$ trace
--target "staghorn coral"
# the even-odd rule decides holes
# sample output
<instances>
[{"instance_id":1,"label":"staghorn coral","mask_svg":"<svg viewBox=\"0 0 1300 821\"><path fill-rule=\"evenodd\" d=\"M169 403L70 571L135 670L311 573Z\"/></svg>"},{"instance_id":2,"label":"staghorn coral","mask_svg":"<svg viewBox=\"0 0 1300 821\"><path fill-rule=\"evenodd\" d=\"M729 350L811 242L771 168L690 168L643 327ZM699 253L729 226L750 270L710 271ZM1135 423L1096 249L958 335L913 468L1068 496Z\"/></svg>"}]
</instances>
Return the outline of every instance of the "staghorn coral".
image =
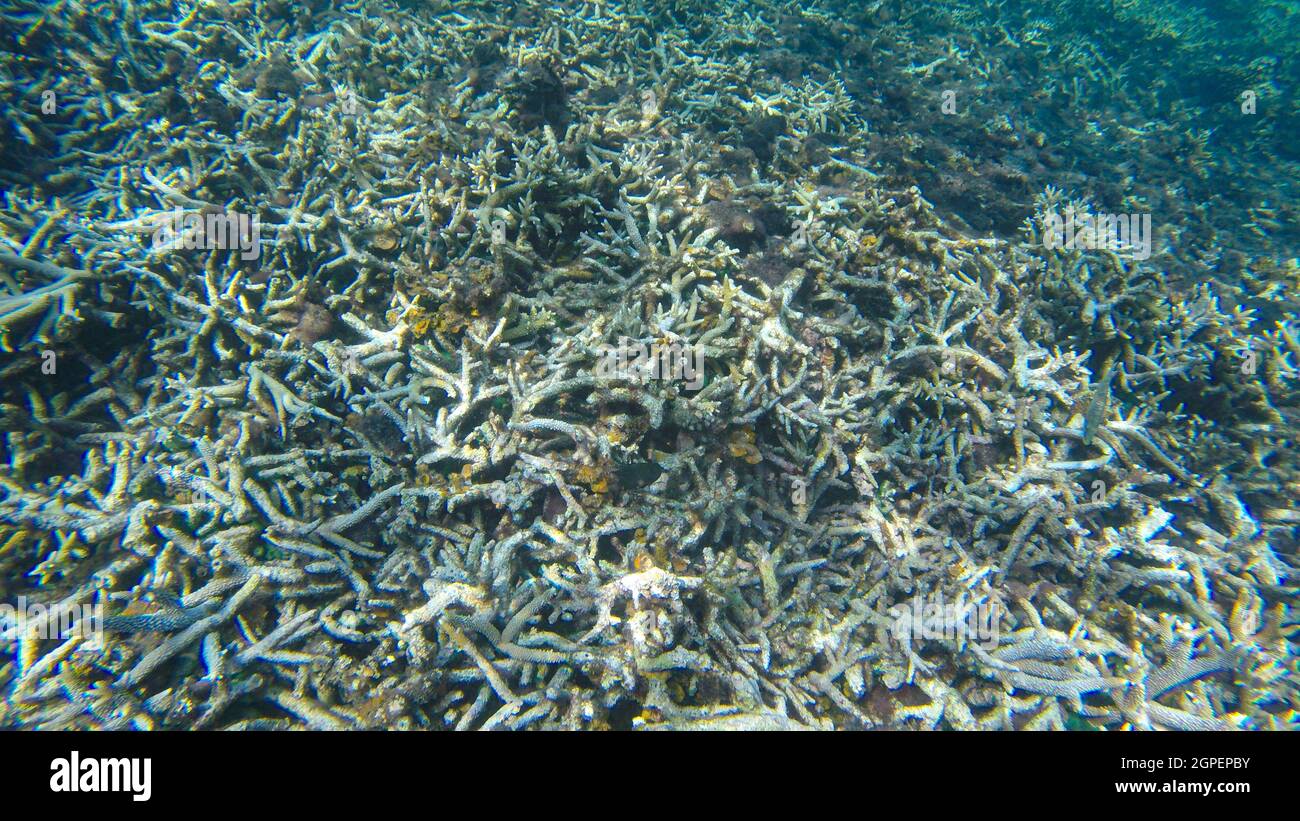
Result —
<instances>
[{"instance_id":1,"label":"staghorn coral","mask_svg":"<svg viewBox=\"0 0 1300 821\"><path fill-rule=\"evenodd\" d=\"M1087 182L1069 172L1034 203L1028 186L1057 165L1042 122L968 115L1008 157L974 157L939 140L931 113L904 127L929 81L986 83L1001 55L986 41L942 44L923 29L946 11L878 1L843 16L835 4L753 4L521 3L512 21L484 2L415 9L381 2L295 13L255 0L248 16L140 2L135 19L71 4L37 22L8 6L0 10L6 40L49 45L31 64L5 62L6 82L23 98L11 125L60 171L26 174L6 165L3 329L14 350L3 365L6 474L0 480L0 594L107 606L105 645L6 631L0 724L25 727L250 728L1283 728L1296 723L1294 631L1296 347L1293 258L1252 251L1225 277L1196 240L1195 208L1153 200L1175 160L1136 193L1176 226L1144 263L1041 244L1042 212ZM164 252L142 240L176 212L256 214L262 238L255 260L227 247ZM895 608L918 597L969 601L996 611L999 646L896 630ZM618 344L689 347L704 357L700 387L600 371L602 354ZM1173 115L1128 145L1147 151L1191 124ZM1119 125L1122 93L1100 108L1071 92L1070 104ZM44 374L36 347L58 343L59 373ZM857 46L833 53L809 42L816 30ZM51 119L36 117L43 89L62 100ZM1092 136L1070 149L1098 164ZM118 76L110 41L132 52Z\"/></svg>"}]
</instances>

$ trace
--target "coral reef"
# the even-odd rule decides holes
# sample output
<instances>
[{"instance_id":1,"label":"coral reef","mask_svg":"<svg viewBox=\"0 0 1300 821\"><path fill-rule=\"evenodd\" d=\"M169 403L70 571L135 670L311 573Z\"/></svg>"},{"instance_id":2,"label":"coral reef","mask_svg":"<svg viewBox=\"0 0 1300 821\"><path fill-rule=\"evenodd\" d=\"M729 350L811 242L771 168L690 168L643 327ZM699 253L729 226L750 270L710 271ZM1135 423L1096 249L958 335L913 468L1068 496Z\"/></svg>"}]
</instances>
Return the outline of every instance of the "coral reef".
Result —
<instances>
[{"instance_id":1,"label":"coral reef","mask_svg":"<svg viewBox=\"0 0 1300 821\"><path fill-rule=\"evenodd\" d=\"M136 2L0 6L6 145L0 215L0 599L104 605L104 640L42 638L34 623L0 632L0 726L37 728L1264 729L1295 727L1300 700L1294 617L1300 400L1293 164L1259 131L1250 145L1208 146L1203 114L1125 77L1150 68L1151 48L1122 56L1077 46L1081 0L1018 4L703 2L318 2ZM1043 244L1045 214L1064 205L1155 213L1158 230L1149 260ZM994 612L999 641L897 629L897 609L915 600L965 602ZM700 384L601 371L602 352L626 343L695 349L705 365ZM149 240L182 215L255 216L257 247L164 248ZM1196 21L1145 27L1113 25L1199 62ZM1225 88L1286 80L1283 66L1218 63ZM1033 94L1007 79L1056 76ZM958 89L956 116L940 108L946 88ZM1152 3L1116 4L1130 22Z\"/></svg>"}]
</instances>

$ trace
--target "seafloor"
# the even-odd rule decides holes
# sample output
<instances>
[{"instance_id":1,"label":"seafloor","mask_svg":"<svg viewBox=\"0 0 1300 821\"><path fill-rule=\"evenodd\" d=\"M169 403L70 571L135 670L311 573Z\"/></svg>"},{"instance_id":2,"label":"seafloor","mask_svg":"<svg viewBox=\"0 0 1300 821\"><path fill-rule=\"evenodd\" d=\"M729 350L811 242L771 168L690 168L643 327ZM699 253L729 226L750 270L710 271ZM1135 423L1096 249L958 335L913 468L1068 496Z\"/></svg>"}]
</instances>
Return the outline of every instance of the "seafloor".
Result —
<instances>
[{"instance_id":1,"label":"seafloor","mask_svg":"<svg viewBox=\"0 0 1300 821\"><path fill-rule=\"evenodd\" d=\"M0 726L32 728L1287 728L1297 724L1296 594L1300 405L1296 191L1300 153L1300 15L1294 3L1234 0L500 2L264 0L60 0L44 4L0 2L0 187L0 599L14 613L0 629ZM1059 211L1150 215L1149 255L1044 242L1046 221ZM698 354L699 380L602 366L617 345ZM30 604L98 607L98 630L50 631ZM239 215L259 221L261 245L238 246L211 227ZM992 616L977 636L960 608ZM160 243L174 228L197 242Z\"/></svg>"}]
</instances>

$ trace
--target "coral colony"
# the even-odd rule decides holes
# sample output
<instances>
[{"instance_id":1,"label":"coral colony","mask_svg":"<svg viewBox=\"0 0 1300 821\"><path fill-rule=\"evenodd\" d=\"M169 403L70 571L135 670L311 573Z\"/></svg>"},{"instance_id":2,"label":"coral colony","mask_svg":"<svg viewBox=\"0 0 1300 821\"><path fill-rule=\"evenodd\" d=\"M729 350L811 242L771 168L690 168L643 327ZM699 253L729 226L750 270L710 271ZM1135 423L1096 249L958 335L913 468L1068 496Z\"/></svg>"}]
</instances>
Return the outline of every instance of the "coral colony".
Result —
<instances>
[{"instance_id":1,"label":"coral colony","mask_svg":"<svg viewBox=\"0 0 1300 821\"><path fill-rule=\"evenodd\" d=\"M0 142L0 602L0 726L25 728L1278 729L1297 725L1296 583L1300 420L1296 165L1297 20L1278 3L1063 0L1015 2L613 0L513 1L64 0L0 4Z\"/></svg>"}]
</instances>

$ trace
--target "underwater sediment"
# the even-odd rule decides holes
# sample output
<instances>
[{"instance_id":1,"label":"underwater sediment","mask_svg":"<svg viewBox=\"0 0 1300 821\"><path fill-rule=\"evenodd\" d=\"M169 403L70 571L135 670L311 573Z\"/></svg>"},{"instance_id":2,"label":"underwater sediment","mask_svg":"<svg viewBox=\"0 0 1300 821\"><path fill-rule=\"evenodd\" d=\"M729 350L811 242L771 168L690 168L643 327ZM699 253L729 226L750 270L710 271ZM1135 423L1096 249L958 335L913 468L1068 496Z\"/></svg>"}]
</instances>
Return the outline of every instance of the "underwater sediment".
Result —
<instances>
[{"instance_id":1,"label":"underwater sediment","mask_svg":"<svg viewBox=\"0 0 1300 821\"><path fill-rule=\"evenodd\" d=\"M0 162L0 602L40 601L48 615L0 626L0 726L29 728L1276 729L1295 727L1298 702L1295 589L1300 381L1295 202L1295 22L1283 4L1061 1L1044 3L766 2L88 2L0 5L3 158ZM1146 215L1145 253L1050 241L1059 213ZM51 631L56 608L99 607L100 633Z\"/></svg>"}]
</instances>

